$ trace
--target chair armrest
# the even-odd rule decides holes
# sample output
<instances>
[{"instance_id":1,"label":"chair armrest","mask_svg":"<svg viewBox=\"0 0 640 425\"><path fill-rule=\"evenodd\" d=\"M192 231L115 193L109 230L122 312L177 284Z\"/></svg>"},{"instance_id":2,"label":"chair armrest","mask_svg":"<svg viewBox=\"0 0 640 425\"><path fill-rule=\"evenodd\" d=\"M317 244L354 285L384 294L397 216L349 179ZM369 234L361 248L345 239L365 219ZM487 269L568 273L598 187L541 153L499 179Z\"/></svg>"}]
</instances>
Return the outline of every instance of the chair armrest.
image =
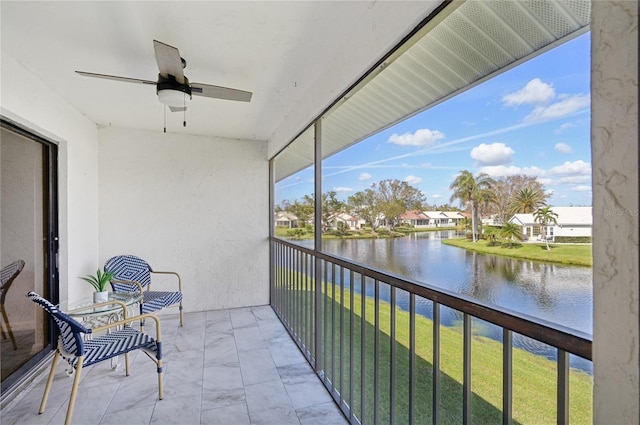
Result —
<instances>
[{"instance_id":1,"label":"chair armrest","mask_svg":"<svg viewBox=\"0 0 640 425\"><path fill-rule=\"evenodd\" d=\"M146 314L138 315L98 327L92 329L92 333L103 331L112 328L124 325L133 322L148 318L154 320L156 324L156 341L159 342L161 341L161 324L159 318L154 314L148 313Z\"/></svg>"},{"instance_id":2,"label":"chair armrest","mask_svg":"<svg viewBox=\"0 0 640 425\"><path fill-rule=\"evenodd\" d=\"M71 315L87 310L95 309L101 307L116 304L120 305L123 311L123 319L127 319L127 307L125 303L121 301L115 300L104 302L81 307L71 310L65 311L65 313Z\"/></svg>"},{"instance_id":3,"label":"chair armrest","mask_svg":"<svg viewBox=\"0 0 640 425\"><path fill-rule=\"evenodd\" d=\"M178 281L178 283L179 291L182 292L181 278L179 274L175 272L169 271L153 271L150 273L159 274L163 274L174 275L177 277Z\"/></svg>"},{"instance_id":4,"label":"chair armrest","mask_svg":"<svg viewBox=\"0 0 640 425\"><path fill-rule=\"evenodd\" d=\"M116 279L112 279L111 281L116 283L127 284L134 284L138 286L140 293L144 292L143 291L143 288L141 284L140 283L136 281L124 280Z\"/></svg>"}]
</instances>

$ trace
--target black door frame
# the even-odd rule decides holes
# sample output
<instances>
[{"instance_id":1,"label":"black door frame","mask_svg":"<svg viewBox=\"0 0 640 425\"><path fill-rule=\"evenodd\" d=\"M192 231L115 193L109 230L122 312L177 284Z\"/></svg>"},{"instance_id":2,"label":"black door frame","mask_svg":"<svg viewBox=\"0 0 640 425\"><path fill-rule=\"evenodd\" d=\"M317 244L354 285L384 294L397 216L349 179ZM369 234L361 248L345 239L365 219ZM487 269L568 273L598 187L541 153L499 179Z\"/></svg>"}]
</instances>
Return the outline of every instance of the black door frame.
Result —
<instances>
[{"instance_id":1,"label":"black door frame","mask_svg":"<svg viewBox=\"0 0 640 425\"><path fill-rule=\"evenodd\" d=\"M54 303L59 303L59 287L58 254L59 241L58 212L58 147L55 142L0 115L0 127L39 143L43 146L43 204L46 209L44 217L44 233L46 239L43 243L44 261L44 282L47 293L43 294ZM2 382L1 396L3 397L17 387L27 375L29 371L41 362L54 348L54 343L57 337L56 327L50 322L46 332L47 343L44 348L30 359Z\"/></svg>"}]
</instances>

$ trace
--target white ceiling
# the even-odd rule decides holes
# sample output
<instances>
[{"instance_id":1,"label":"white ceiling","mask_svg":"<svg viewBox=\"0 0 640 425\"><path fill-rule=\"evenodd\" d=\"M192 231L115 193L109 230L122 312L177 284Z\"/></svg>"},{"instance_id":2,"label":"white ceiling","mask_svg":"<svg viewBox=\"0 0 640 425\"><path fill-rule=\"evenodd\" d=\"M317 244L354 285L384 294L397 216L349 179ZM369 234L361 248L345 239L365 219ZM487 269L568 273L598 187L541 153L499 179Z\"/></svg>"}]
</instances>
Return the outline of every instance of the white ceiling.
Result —
<instances>
[{"instance_id":1,"label":"white ceiling","mask_svg":"<svg viewBox=\"0 0 640 425\"><path fill-rule=\"evenodd\" d=\"M182 128L183 114L167 112L167 131L245 139L269 140L285 118L293 112L320 80L335 76L334 65L348 62L351 55L364 48L375 50L354 74L340 81L336 91L317 101L317 114L383 55L435 7L440 1L418 2L321 1L257 2L232 1L190 2L15 2L1 1L1 51L9 54L45 84L99 125L158 130L163 128L164 109L157 99L154 87L85 77L75 74L76 70L149 80L155 80L158 72L152 43L155 39L176 47L187 61L186 76L193 82L231 87L254 92L251 103L218 100L194 96L186 114L187 128Z\"/></svg>"}]
</instances>

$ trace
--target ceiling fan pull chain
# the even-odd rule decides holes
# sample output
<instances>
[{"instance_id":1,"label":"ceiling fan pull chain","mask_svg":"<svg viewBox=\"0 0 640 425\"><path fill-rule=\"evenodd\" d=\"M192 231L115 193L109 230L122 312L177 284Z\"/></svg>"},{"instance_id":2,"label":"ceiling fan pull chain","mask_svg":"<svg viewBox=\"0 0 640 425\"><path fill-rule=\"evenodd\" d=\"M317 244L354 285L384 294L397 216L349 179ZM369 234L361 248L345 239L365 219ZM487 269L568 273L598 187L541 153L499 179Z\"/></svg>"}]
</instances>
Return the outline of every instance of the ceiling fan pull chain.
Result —
<instances>
[{"instance_id":1,"label":"ceiling fan pull chain","mask_svg":"<svg viewBox=\"0 0 640 425\"><path fill-rule=\"evenodd\" d=\"M183 96L183 103L184 107L183 112L183 127L186 127L186 92Z\"/></svg>"},{"instance_id":2,"label":"ceiling fan pull chain","mask_svg":"<svg viewBox=\"0 0 640 425\"><path fill-rule=\"evenodd\" d=\"M166 110L167 106L165 104L164 106L164 133L166 133Z\"/></svg>"}]
</instances>

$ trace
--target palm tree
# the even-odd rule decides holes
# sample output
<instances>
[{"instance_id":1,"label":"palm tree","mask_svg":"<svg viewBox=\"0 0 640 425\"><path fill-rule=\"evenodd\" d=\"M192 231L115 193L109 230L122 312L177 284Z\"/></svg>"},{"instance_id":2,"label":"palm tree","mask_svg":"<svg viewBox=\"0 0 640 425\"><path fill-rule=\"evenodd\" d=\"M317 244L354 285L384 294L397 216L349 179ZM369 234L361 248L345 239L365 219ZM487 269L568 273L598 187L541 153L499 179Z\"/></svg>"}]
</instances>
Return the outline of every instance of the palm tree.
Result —
<instances>
[{"instance_id":1,"label":"palm tree","mask_svg":"<svg viewBox=\"0 0 640 425\"><path fill-rule=\"evenodd\" d=\"M465 218L459 220L457 224L456 225L456 231L461 232L465 232L466 230L470 230L471 226L471 222L469 218L465 217Z\"/></svg>"},{"instance_id":2,"label":"palm tree","mask_svg":"<svg viewBox=\"0 0 640 425\"><path fill-rule=\"evenodd\" d=\"M534 221L540 223L544 230L544 237L546 246L546 250L549 251L550 249L547 236L547 226L552 223L557 226L557 220L558 214L552 211L551 206L544 206L544 207L537 209L534 214Z\"/></svg>"},{"instance_id":3,"label":"palm tree","mask_svg":"<svg viewBox=\"0 0 640 425\"><path fill-rule=\"evenodd\" d=\"M509 248L513 248L513 239L520 240L522 238L521 227L516 224L512 222L507 222L502 226L501 231L501 235L505 238L509 240Z\"/></svg>"},{"instance_id":4,"label":"palm tree","mask_svg":"<svg viewBox=\"0 0 640 425\"><path fill-rule=\"evenodd\" d=\"M495 183L495 181L485 173L479 173L475 178L469 170L462 170L450 186L453 191L450 202L457 200L463 205L467 205L471 207L472 232L473 243L477 241L478 207L492 198L492 188Z\"/></svg>"},{"instance_id":5,"label":"palm tree","mask_svg":"<svg viewBox=\"0 0 640 425\"><path fill-rule=\"evenodd\" d=\"M534 187L525 187L517 192L513 198L509 203L508 208L509 214L526 213L532 213L539 208L544 206L546 197L543 191Z\"/></svg>"},{"instance_id":6,"label":"palm tree","mask_svg":"<svg viewBox=\"0 0 640 425\"><path fill-rule=\"evenodd\" d=\"M489 188L480 190L478 194L477 205L477 213L478 217L484 216L490 205L495 204L497 199L494 192L495 182L496 181L492 180ZM484 229L482 226L482 221L478 219L478 234L484 234Z\"/></svg>"}]
</instances>

